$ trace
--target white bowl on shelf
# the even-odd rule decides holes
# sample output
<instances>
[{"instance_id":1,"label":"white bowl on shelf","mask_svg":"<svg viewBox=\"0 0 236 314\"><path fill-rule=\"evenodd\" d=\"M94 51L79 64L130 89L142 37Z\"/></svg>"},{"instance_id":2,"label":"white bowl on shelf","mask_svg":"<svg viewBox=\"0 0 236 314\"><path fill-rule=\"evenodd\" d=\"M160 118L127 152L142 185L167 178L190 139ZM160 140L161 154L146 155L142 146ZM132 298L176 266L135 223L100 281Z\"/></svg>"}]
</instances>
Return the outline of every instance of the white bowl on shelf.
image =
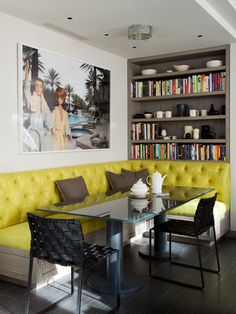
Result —
<instances>
[{"instance_id":1,"label":"white bowl on shelf","mask_svg":"<svg viewBox=\"0 0 236 314\"><path fill-rule=\"evenodd\" d=\"M218 67L223 65L223 62L220 60L211 60L207 62L206 63L206 67L211 67L209 68L214 67Z\"/></svg>"},{"instance_id":2,"label":"white bowl on shelf","mask_svg":"<svg viewBox=\"0 0 236 314\"><path fill-rule=\"evenodd\" d=\"M153 75L157 73L157 70L155 69L145 69L141 71L142 75Z\"/></svg>"},{"instance_id":3,"label":"white bowl on shelf","mask_svg":"<svg viewBox=\"0 0 236 314\"><path fill-rule=\"evenodd\" d=\"M153 114L151 113L145 113L144 116L146 118L152 118Z\"/></svg>"},{"instance_id":4,"label":"white bowl on shelf","mask_svg":"<svg viewBox=\"0 0 236 314\"><path fill-rule=\"evenodd\" d=\"M186 71L191 67L189 65L183 64L181 65L173 65L174 69L177 71Z\"/></svg>"}]
</instances>

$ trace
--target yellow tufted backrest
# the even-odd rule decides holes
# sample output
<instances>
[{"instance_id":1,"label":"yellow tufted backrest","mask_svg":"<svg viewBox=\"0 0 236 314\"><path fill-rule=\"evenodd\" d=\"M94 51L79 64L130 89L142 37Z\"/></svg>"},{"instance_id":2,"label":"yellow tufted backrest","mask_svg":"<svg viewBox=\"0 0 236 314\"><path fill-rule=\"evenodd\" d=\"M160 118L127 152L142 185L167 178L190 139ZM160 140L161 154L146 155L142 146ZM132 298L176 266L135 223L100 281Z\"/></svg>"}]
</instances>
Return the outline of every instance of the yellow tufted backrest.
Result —
<instances>
[{"instance_id":1,"label":"yellow tufted backrest","mask_svg":"<svg viewBox=\"0 0 236 314\"><path fill-rule=\"evenodd\" d=\"M59 196L54 181L60 179L83 176L87 185L90 194L93 195L107 191L108 187L108 182L105 172L108 170L120 174L121 168L136 171L146 167L150 174L157 170L163 174L168 174L164 184L169 185L176 185L206 187L214 187L218 193L218 199L226 204L229 209L229 164L213 162L206 163L198 162L140 161L136 160L134 161L125 161L84 165L80 165L68 167L48 169L14 173L0 174L0 229L19 223L26 221L26 214L28 211L35 212L37 207L58 202Z\"/></svg>"}]
</instances>

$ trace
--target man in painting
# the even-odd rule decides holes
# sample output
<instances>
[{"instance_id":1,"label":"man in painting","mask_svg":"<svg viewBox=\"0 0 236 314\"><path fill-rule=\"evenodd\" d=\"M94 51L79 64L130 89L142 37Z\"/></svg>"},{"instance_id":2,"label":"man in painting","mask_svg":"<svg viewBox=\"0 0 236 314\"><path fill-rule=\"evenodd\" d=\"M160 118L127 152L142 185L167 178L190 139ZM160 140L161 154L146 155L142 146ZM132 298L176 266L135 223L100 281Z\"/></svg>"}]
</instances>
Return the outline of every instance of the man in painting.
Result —
<instances>
[{"instance_id":1,"label":"man in painting","mask_svg":"<svg viewBox=\"0 0 236 314\"><path fill-rule=\"evenodd\" d=\"M56 106L52 113L52 116L54 124L54 137L53 135L54 143L54 149L57 150L65 150L67 142L71 139L71 132L69 126L68 119L68 115L66 111L64 110L62 106L65 100L66 96L66 92L64 88L58 87L56 90L56 97L57 101Z\"/></svg>"},{"instance_id":2,"label":"man in painting","mask_svg":"<svg viewBox=\"0 0 236 314\"><path fill-rule=\"evenodd\" d=\"M34 90L32 96L30 90L30 64L28 60L26 61L25 70L24 93L25 98L30 118L29 126L28 130L31 136L37 147L37 151L48 151L52 150L52 137L54 124L53 123L51 112L45 99L43 93L43 82L40 78L36 78L34 82Z\"/></svg>"}]
</instances>

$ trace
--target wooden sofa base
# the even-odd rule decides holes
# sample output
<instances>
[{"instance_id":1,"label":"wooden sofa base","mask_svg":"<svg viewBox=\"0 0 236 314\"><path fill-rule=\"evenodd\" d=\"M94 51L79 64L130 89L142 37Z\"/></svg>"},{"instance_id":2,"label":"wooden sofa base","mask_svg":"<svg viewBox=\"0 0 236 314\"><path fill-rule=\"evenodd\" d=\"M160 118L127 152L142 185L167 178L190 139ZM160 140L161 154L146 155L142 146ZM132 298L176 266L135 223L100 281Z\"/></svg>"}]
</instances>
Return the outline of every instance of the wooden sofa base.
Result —
<instances>
[{"instance_id":1,"label":"wooden sofa base","mask_svg":"<svg viewBox=\"0 0 236 314\"><path fill-rule=\"evenodd\" d=\"M0 246L0 279L16 284L27 287L28 272L29 260L29 252L25 250L2 246ZM46 262L41 260L35 259L34 263L32 285L33 288L37 289L47 284L64 276L70 272L70 268L57 265L50 264ZM146 224L145 223L137 225L124 224L123 231L123 240L125 245L130 243L131 239L138 236L141 236L146 229ZM103 245L106 243L106 230L105 228L89 234L85 236L85 241L89 242L96 243Z\"/></svg>"}]
</instances>

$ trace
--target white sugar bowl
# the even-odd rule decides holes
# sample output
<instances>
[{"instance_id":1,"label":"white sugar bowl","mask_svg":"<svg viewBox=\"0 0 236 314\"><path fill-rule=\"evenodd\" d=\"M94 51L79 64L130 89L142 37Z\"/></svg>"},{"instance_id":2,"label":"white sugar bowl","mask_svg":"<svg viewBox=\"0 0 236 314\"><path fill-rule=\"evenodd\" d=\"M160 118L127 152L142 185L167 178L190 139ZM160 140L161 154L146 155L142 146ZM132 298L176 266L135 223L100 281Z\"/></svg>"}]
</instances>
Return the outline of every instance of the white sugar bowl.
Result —
<instances>
[{"instance_id":1,"label":"white sugar bowl","mask_svg":"<svg viewBox=\"0 0 236 314\"><path fill-rule=\"evenodd\" d=\"M134 209L136 209L136 210L141 212L142 210L147 208L149 201L148 203L148 199L132 199L131 204Z\"/></svg>"},{"instance_id":2,"label":"white sugar bowl","mask_svg":"<svg viewBox=\"0 0 236 314\"><path fill-rule=\"evenodd\" d=\"M133 195L141 196L145 196L147 193L149 189L147 185L144 183L143 183L142 179L140 179L132 186L131 191L135 194Z\"/></svg>"}]
</instances>

